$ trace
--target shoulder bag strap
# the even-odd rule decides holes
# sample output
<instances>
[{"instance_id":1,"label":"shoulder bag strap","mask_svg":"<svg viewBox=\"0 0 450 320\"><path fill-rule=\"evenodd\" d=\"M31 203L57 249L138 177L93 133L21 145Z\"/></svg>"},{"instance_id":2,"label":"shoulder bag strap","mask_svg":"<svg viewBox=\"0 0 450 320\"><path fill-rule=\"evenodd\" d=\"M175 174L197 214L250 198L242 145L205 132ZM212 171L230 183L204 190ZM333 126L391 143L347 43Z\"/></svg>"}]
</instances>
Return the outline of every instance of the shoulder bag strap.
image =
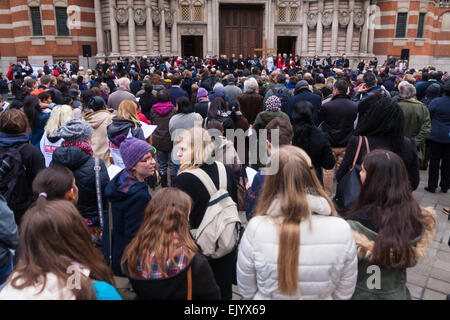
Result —
<instances>
[{"instance_id":1,"label":"shoulder bag strap","mask_svg":"<svg viewBox=\"0 0 450 320\"><path fill-rule=\"evenodd\" d=\"M98 211L100 226L102 230L104 226L103 221L103 216L102 199L100 181L100 172L101 168L100 163L100 159L95 157L94 161L95 161L94 169L95 173L95 177L96 191L97 199Z\"/></svg>"},{"instance_id":2,"label":"shoulder bag strap","mask_svg":"<svg viewBox=\"0 0 450 320\"><path fill-rule=\"evenodd\" d=\"M364 137L366 145L366 149L367 153L370 153L370 151L371 153L370 148L367 137L365 135Z\"/></svg>"},{"instance_id":3,"label":"shoulder bag strap","mask_svg":"<svg viewBox=\"0 0 450 320\"><path fill-rule=\"evenodd\" d=\"M192 300L192 270L191 266L189 266L187 274L187 300Z\"/></svg>"},{"instance_id":4,"label":"shoulder bag strap","mask_svg":"<svg viewBox=\"0 0 450 320\"><path fill-rule=\"evenodd\" d=\"M217 169L218 167L219 183L219 189L227 190L227 176L225 166L223 163L216 161Z\"/></svg>"},{"instance_id":5,"label":"shoulder bag strap","mask_svg":"<svg viewBox=\"0 0 450 320\"><path fill-rule=\"evenodd\" d=\"M350 171L352 171L355 165L359 155L362 143L362 136L359 136L359 140L357 150L355 154L355 155L352 166L350 169Z\"/></svg>"},{"instance_id":6,"label":"shoulder bag strap","mask_svg":"<svg viewBox=\"0 0 450 320\"><path fill-rule=\"evenodd\" d=\"M112 265L112 236L113 224L112 213L112 209L111 202L108 202L108 215L109 225L108 223L109 229L109 263L111 267Z\"/></svg>"},{"instance_id":7,"label":"shoulder bag strap","mask_svg":"<svg viewBox=\"0 0 450 320\"><path fill-rule=\"evenodd\" d=\"M203 184L208 191L210 196L212 196L216 191L217 193L217 189L214 183L207 173L203 170L199 168L183 171L189 173L190 173L197 177Z\"/></svg>"}]
</instances>

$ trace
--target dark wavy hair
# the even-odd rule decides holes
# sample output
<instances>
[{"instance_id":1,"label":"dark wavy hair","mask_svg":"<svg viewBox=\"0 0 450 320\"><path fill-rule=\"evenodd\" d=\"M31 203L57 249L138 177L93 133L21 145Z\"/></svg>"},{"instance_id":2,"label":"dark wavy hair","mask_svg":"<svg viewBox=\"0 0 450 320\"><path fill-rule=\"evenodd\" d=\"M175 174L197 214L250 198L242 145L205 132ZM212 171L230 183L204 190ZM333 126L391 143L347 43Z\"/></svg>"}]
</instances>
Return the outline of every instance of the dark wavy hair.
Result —
<instances>
[{"instance_id":1,"label":"dark wavy hair","mask_svg":"<svg viewBox=\"0 0 450 320\"><path fill-rule=\"evenodd\" d=\"M354 132L354 136L380 136L389 138L389 149L404 158L404 114L397 102L389 98L384 97L380 97L377 95L372 95L360 102L362 108L369 111L368 112Z\"/></svg>"}]
</instances>

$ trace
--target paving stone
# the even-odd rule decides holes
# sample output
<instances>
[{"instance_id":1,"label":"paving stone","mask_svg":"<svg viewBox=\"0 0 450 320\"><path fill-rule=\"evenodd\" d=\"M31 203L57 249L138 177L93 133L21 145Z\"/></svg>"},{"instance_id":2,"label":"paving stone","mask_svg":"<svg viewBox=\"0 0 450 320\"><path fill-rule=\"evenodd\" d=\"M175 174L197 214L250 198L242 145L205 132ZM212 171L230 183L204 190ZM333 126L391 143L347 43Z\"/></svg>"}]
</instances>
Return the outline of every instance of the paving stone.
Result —
<instances>
[{"instance_id":1,"label":"paving stone","mask_svg":"<svg viewBox=\"0 0 450 320\"><path fill-rule=\"evenodd\" d=\"M408 283L422 287L422 288L426 286L428 278L428 276L412 271L409 269L407 272L407 281Z\"/></svg>"},{"instance_id":2,"label":"paving stone","mask_svg":"<svg viewBox=\"0 0 450 320\"><path fill-rule=\"evenodd\" d=\"M423 295L422 299L425 300L445 300L446 298L446 294L440 293L432 290L426 289Z\"/></svg>"},{"instance_id":3,"label":"paving stone","mask_svg":"<svg viewBox=\"0 0 450 320\"><path fill-rule=\"evenodd\" d=\"M450 274L449 272L439 268L435 267L433 267L431 271L430 276L431 277L445 281L450 282ZM408 280L409 282L409 278L408 277ZM408 276L409 277L409 273Z\"/></svg>"},{"instance_id":4,"label":"paving stone","mask_svg":"<svg viewBox=\"0 0 450 320\"><path fill-rule=\"evenodd\" d=\"M437 258L439 259L450 263L450 253L448 252L443 251L439 251L437 254ZM450 275L449 276L450 278Z\"/></svg>"},{"instance_id":5,"label":"paving stone","mask_svg":"<svg viewBox=\"0 0 450 320\"><path fill-rule=\"evenodd\" d=\"M447 242L442 242L441 244L440 242L439 249L441 251L450 252L450 246L448 244L448 239Z\"/></svg>"},{"instance_id":6,"label":"paving stone","mask_svg":"<svg viewBox=\"0 0 450 320\"><path fill-rule=\"evenodd\" d=\"M450 294L450 284L449 282L445 282L437 279L431 278L429 278L427 286L427 288L431 289L435 291L440 292L444 294Z\"/></svg>"},{"instance_id":7,"label":"paving stone","mask_svg":"<svg viewBox=\"0 0 450 320\"><path fill-rule=\"evenodd\" d=\"M409 283L407 283L407 286L411 294L411 296L416 298L420 299L422 295L423 289L422 287Z\"/></svg>"},{"instance_id":8,"label":"paving stone","mask_svg":"<svg viewBox=\"0 0 450 320\"><path fill-rule=\"evenodd\" d=\"M440 268L450 273L450 263L448 262L443 261L438 259L434 264L433 267Z\"/></svg>"}]
</instances>

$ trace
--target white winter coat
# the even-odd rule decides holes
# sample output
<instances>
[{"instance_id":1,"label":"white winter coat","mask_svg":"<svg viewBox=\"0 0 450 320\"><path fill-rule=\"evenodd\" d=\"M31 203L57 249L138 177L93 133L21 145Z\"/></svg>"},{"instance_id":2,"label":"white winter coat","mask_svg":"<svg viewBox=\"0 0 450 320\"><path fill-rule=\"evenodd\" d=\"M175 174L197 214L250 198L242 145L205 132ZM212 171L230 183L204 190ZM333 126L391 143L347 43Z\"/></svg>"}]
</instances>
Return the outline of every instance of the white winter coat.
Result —
<instances>
[{"instance_id":1,"label":"white winter coat","mask_svg":"<svg viewBox=\"0 0 450 320\"><path fill-rule=\"evenodd\" d=\"M357 267L358 263L355 242L349 224L341 218L331 216L331 208L323 197L307 195L308 202L312 215L312 225L310 230L308 219L301 223L300 228L299 273L298 282L299 294L292 296L282 295L278 289L278 279L277 266L279 235L278 221L283 218L277 216L279 212L279 200L275 199L268 211L269 216L256 216L251 219L243 235L238 252L237 271L237 280L240 293L246 299L350 299L355 289L357 278Z\"/></svg>"}]
</instances>

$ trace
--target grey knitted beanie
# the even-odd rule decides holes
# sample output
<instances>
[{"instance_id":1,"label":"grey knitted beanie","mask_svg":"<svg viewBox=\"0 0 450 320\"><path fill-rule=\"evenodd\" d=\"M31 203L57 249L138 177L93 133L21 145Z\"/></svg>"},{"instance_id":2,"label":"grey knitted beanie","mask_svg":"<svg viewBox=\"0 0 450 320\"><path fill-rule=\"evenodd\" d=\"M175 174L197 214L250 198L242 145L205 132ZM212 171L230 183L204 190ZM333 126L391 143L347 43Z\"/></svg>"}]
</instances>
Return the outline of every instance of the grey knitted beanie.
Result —
<instances>
[{"instance_id":1,"label":"grey knitted beanie","mask_svg":"<svg viewBox=\"0 0 450 320\"><path fill-rule=\"evenodd\" d=\"M93 132L93 128L86 122L79 119L71 119L66 122L57 130L56 135L68 142L72 143L83 142L88 140L92 136Z\"/></svg>"}]
</instances>

